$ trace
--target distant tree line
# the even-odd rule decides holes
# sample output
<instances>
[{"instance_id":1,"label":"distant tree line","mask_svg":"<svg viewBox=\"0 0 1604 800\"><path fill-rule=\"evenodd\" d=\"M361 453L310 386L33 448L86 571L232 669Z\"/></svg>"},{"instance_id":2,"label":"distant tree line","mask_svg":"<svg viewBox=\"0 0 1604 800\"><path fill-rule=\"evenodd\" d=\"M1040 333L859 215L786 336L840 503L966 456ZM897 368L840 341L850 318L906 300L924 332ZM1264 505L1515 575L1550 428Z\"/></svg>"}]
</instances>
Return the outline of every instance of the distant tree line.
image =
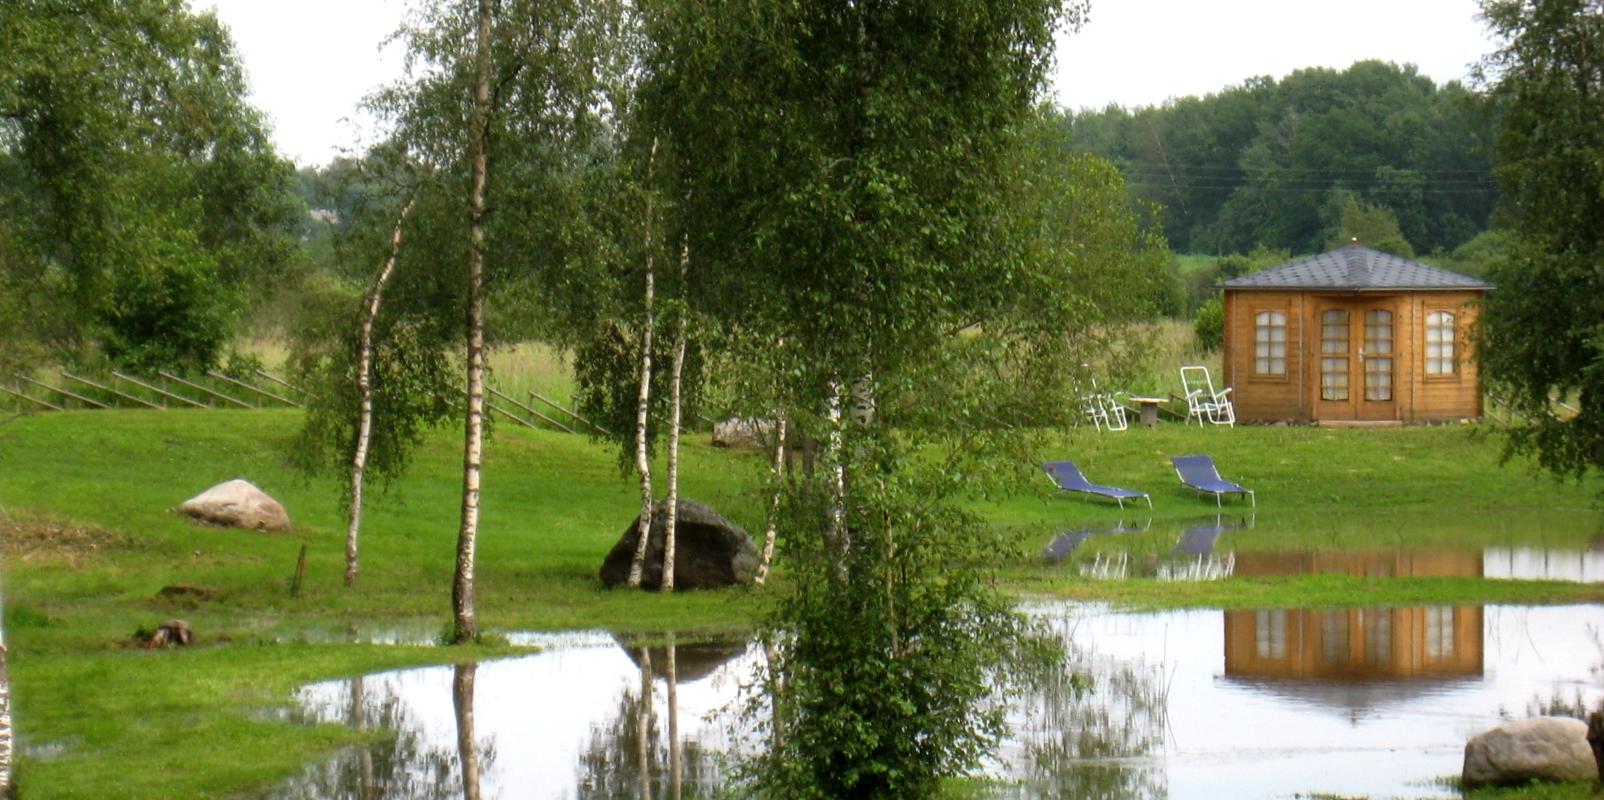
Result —
<instances>
[{"instance_id":1,"label":"distant tree line","mask_svg":"<svg viewBox=\"0 0 1604 800\"><path fill-rule=\"evenodd\" d=\"M1159 224L1174 251L1217 254L1246 253L1260 246L1303 253L1323 251L1349 218L1366 212L1392 218L1403 240L1418 254L1450 253L1486 228L1498 198L1492 175L1493 125L1479 96L1455 81L1439 86L1410 66L1365 60L1340 71L1324 68L1301 69L1277 81L1263 76L1203 97L1185 97L1156 106L1062 113L1061 122L1070 132L1071 148L1105 157L1120 167L1135 197L1164 208Z\"/></svg>"}]
</instances>

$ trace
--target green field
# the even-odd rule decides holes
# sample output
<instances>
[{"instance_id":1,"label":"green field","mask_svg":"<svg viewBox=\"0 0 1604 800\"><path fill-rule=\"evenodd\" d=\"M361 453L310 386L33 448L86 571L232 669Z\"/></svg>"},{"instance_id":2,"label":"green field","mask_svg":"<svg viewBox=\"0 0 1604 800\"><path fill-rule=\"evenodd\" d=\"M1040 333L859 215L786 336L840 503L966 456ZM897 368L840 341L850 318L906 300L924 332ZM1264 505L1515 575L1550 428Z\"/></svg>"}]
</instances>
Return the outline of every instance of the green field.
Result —
<instances>
[{"instance_id":1,"label":"green field","mask_svg":"<svg viewBox=\"0 0 1604 800\"><path fill-rule=\"evenodd\" d=\"M284 465L299 411L70 412L22 417L0 426L0 510L3 514L5 623L17 729L23 748L17 777L24 797L190 797L260 791L363 734L336 727L305 728L275 716L298 684L405 665L478 658L510 651L492 644L468 649L351 643L378 639L427 640L446 626L459 494L460 449L453 430L432 433L409 475L371 506L365 520L361 584L355 591L342 586L343 529L333 482L300 478ZM1168 456L1207 451L1226 475L1258 490L1257 528L1232 534L1237 550L1423 548L1520 542L1578 547L1598 536L1598 482L1562 484L1532 474L1522 463L1498 466L1498 445L1477 428L1456 426L1341 431L1304 427L1202 428L1167 425L1110 435L1076 428L1041 457L1076 459L1094 480L1152 491L1154 527L1214 513L1215 506L1176 485ZM488 631L585 628L713 633L748 628L765 607L766 590L663 595L605 591L595 577L601 558L634 515L638 495L612 452L583 438L501 425L488 448L479 557L480 618ZM1003 587L1018 594L1112 600L1135 605L1287 606L1461 602L1604 602L1604 586L1539 581L1294 575L1183 585L1147 580L1092 582L1044 565L1033 554L1060 529L1134 517L1132 512L1057 494L1030 464L1021 464L1019 494L973 507L1019 542L1019 553L994 565ZM762 528L762 454L713 449L700 434L687 446L683 494L709 502L753 531ZM231 477L246 477L284 501L296 525L291 534L248 533L192 525L170 510L192 494ZM193 624L199 647L149 652L129 645L135 632L176 616ZM212 601L163 600L158 591L176 583L218 589ZM301 545L309 551L305 585L292 597L291 578Z\"/></svg>"}]
</instances>

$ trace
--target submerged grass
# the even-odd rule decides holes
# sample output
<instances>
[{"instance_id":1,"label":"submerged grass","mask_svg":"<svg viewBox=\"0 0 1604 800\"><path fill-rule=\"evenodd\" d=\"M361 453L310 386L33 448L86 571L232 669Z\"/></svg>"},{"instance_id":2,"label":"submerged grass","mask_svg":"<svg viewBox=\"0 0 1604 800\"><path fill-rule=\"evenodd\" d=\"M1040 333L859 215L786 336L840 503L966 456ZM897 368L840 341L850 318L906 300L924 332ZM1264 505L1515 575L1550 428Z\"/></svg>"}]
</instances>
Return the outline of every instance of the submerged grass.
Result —
<instances>
[{"instance_id":1,"label":"submerged grass","mask_svg":"<svg viewBox=\"0 0 1604 800\"><path fill-rule=\"evenodd\" d=\"M285 465L284 452L300 419L296 411L64 412L18 419L0 428L0 550L4 558L5 629L21 752L18 779L26 797L215 796L260 790L363 734L336 727L305 728L274 714L302 683L404 666L490 657L516 651L494 646L458 649L423 646L447 621L460 488L458 443L452 430L431 434L408 475L369 508L365 519L360 586L343 587L343 527L333 482L300 478ZM1151 491L1156 509L1134 512L1063 496L1029 465L1018 465L1031 490L974 507L1032 554L1061 529L1155 518L1147 548L1156 553L1174 542L1156 531L1216 510L1177 485L1167 460L1173 454L1210 452L1227 476L1258 489L1257 527L1227 534L1237 553L1496 546L1510 541L1579 548L1597 535L1597 482L1562 484L1531 475L1520 464L1499 468L1497 446L1461 427L1334 431L1299 427L1190 428L1171 425L1116 434L1070 431L1041 458L1074 458L1094 480ZM762 614L768 591L662 594L604 591L595 576L602 556L633 517L638 499L611 451L586 439L502 425L488 448L478 572L481 625L489 630L604 628L631 632L740 630ZM1261 576L1188 584L1141 580L1097 583L1030 556L1001 560L996 573L1002 586L1023 596L1103 600L1140 607L1225 607L1604 602L1599 586L1465 577ZM685 495L709 502L737 522L760 531L764 505L752 493L766 464L761 454L715 450L700 438L688 444L682 471ZM297 526L290 534L262 534L194 526L170 510L190 495L231 477L247 477L286 503ZM180 652L131 648L134 632L177 616L191 622L200 645ZM214 589L214 599L159 593L175 583ZM297 554L306 545L308 571L297 595L289 591Z\"/></svg>"}]
</instances>

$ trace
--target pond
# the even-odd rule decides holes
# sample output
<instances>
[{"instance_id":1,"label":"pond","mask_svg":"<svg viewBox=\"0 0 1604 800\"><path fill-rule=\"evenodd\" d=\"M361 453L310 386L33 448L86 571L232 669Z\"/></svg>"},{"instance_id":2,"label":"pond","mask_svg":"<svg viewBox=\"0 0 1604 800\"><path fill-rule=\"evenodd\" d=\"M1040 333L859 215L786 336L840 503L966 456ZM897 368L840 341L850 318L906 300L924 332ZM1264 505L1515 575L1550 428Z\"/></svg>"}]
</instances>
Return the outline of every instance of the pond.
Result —
<instances>
[{"instance_id":1,"label":"pond","mask_svg":"<svg viewBox=\"0 0 1604 800\"><path fill-rule=\"evenodd\" d=\"M1157 523L1141 517L1090 526L1072 526L1053 535L1039 554L1047 562L1089 579L1217 580L1224 577L1305 574L1342 574L1367 577L1458 577L1585 582L1604 582L1604 535L1598 534L1596 517L1556 515L1514 520L1495 517L1445 526L1429 519L1367 515L1315 522L1282 518L1266 524L1251 513L1221 513L1186 521Z\"/></svg>"},{"instance_id":2,"label":"pond","mask_svg":"<svg viewBox=\"0 0 1604 800\"><path fill-rule=\"evenodd\" d=\"M1459 773L1465 739L1505 719L1589 707L1604 698L1604 656L1598 607L1445 606L1389 609L1194 611L1130 614L1095 605L1051 603L1026 608L1063 640L1071 669L1086 681L1048 675L1009 698L1013 734L985 770L997 780L992 796L1123 798L1288 797L1296 793L1420 797L1454 797L1438 780ZM522 639L549 648L535 655L470 665L415 669L307 686L298 696L307 720L389 730L374 746L313 767L268 797L519 797L582 798L708 796L726 781L729 759L755 746L731 706L763 659L762 648L744 643L629 645L602 632Z\"/></svg>"}]
</instances>

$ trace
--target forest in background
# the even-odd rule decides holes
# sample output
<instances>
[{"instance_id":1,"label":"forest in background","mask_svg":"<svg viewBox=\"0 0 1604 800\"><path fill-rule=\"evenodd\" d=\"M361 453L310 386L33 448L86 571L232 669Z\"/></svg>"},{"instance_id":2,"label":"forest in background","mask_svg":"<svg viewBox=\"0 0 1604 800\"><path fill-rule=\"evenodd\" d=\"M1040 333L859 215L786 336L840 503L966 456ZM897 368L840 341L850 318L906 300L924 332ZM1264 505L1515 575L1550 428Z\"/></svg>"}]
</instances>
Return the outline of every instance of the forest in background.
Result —
<instances>
[{"instance_id":1,"label":"forest in background","mask_svg":"<svg viewBox=\"0 0 1604 800\"><path fill-rule=\"evenodd\" d=\"M1494 128L1482 98L1455 81L1439 86L1411 66L1363 60L1342 71L1309 67L1279 79L1258 77L1203 97L1182 97L1160 106L1060 112L1072 148L1105 158L1121 169L1133 197L1162 207L1159 223L1174 252L1242 255L1261 247L1298 254L1326 250L1342 229L1344 213L1368 212L1395 226L1400 239L1383 248L1411 255L1448 256L1488 228L1499 197L1492 178Z\"/></svg>"},{"instance_id":2,"label":"forest in background","mask_svg":"<svg viewBox=\"0 0 1604 800\"><path fill-rule=\"evenodd\" d=\"M1499 196L1492 176L1494 125L1483 97L1455 81L1439 86L1412 66L1365 60L1344 70L1310 67L1281 78L1256 77L1209 95L1180 97L1158 106L1090 110L1044 109L1057 132L1051 135L1065 154L1086 154L1116 166L1132 207L1179 254L1149 299L1157 316L1190 318L1216 294L1215 283L1333 247L1354 237L1372 247L1481 277L1506 243L1492 227ZM343 158L326 165L301 167L296 174L296 194L310 211L302 231L303 252L316 273L337 274L335 245L370 195L359 160Z\"/></svg>"}]
</instances>

